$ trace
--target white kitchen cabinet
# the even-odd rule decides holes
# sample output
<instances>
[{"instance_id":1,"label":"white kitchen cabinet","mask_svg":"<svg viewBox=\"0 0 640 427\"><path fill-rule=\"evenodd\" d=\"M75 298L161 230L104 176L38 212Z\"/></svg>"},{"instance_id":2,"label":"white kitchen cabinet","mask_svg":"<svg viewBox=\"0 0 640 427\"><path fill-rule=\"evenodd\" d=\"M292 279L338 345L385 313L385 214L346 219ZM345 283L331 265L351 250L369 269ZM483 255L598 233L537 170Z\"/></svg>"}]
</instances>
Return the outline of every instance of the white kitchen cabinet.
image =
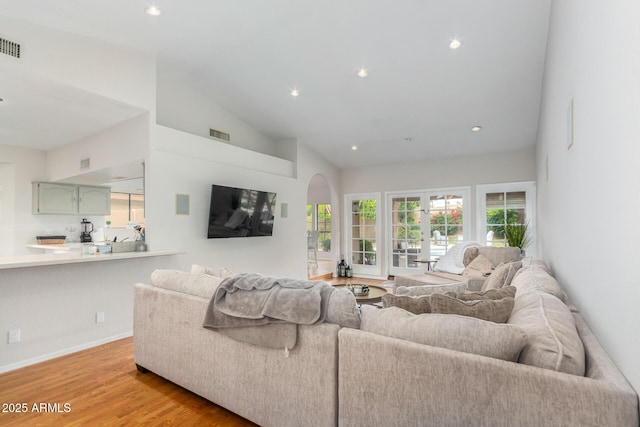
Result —
<instances>
[{"instance_id":1,"label":"white kitchen cabinet","mask_svg":"<svg viewBox=\"0 0 640 427\"><path fill-rule=\"evenodd\" d=\"M78 186L78 214L95 215L110 215L111 192L109 187Z\"/></svg>"},{"instance_id":2,"label":"white kitchen cabinet","mask_svg":"<svg viewBox=\"0 0 640 427\"><path fill-rule=\"evenodd\" d=\"M106 187L100 187L42 182L33 182L32 197L33 202L32 207L33 214L83 215L110 215L110 188Z\"/></svg>"}]
</instances>

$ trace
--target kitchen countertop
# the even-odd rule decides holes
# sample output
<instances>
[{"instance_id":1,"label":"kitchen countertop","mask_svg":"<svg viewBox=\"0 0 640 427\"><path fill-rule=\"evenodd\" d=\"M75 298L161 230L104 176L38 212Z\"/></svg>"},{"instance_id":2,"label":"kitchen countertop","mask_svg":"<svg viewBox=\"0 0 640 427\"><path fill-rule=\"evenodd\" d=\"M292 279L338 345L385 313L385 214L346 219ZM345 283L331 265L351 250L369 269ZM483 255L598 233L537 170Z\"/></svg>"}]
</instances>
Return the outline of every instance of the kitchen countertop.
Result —
<instances>
[{"instance_id":1,"label":"kitchen countertop","mask_svg":"<svg viewBox=\"0 0 640 427\"><path fill-rule=\"evenodd\" d=\"M50 253L8 256L4 256L0 257L0 269L6 269L54 265L80 263L95 262L101 262L126 259L130 259L183 254L187 252L177 250L165 251L129 252L125 252L89 255L83 255L82 251L74 250L58 253Z\"/></svg>"}]
</instances>

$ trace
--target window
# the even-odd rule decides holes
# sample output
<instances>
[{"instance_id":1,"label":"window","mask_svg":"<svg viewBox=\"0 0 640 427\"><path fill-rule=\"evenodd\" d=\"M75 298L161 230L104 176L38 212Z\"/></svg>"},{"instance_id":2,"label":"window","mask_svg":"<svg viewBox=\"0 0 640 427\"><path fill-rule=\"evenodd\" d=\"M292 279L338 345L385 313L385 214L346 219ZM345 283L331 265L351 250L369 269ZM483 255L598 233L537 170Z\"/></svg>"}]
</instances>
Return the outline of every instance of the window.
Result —
<instances>
[{"instance_id":1,"label":"window","mask_svg":"<svg viewBox=\"0 0 640 427\"><path fill-rule=\"evenodd\" d=\"M507 246L505 235L505 225L513 223L522 224L526 223L526 215L525 211L526 205L526 194L523 190L516 192L499 192L486 194L486 213L487 245L502 247Z\"/></svg>"},{"instance_id":2,"label":"window","mask_svg":"<svg viewBox=\"0 0 640 427\"><path fill-rule=\"evenodd\" d=\"M463 229L463 218L464 196L461 194L455 194L442 193L429 195L429 216L431 243L430 256L434 257L442 255L447 252L450 247L465 239L464 238Z\"/></svg>"},{"instance_id":3,"label":"window","mask_svg":"<svg viewBox=\"0 0 640 427\"><path fill-rule=\"evenodd\" d=\"M331 204L307 204L307 231L316 230L318 231L318 252L331 252Z\"/></svg>"},{"instance_id":4,"label":"window","mask_svg":"<svg viewBox=\"0 0 640 427\"><path fill-rule=\"evenodd\" d=\"M331 249L331 204L318 204L316 207L316 225L319 233L318 238L318 245L319 243L318 251L325 252L329 252Z\"/></svg>"},{"instance_id":5,"label":"window","mask_svg":"<svg viewBox=\"0 0 640 427\"><path fill-rule=\"evenodd\" d=\"M119 193L113 192L111 195L111 214L104 219L110 222L111 227L118 227L123 228L127 227L127 223L130 221L137 223L144 223L144 195L124 193Z\"/></svg>"},{"instance_id":6,"label":"window","mask_svg":"<svg viewBox=\"0 0 640 427\"><path fill-rule=\"evenodd\" d=\"M527 254L535 256L535 192L535 182L524 182L520 183L512 183L485 185L477 185L478 221L478 236L477 240L490 246L502 247L507 246L505 234L505 226L512 223L521 224L528 224L528 231L530 243L527 249Z\"/></svg>"}]
</instances>

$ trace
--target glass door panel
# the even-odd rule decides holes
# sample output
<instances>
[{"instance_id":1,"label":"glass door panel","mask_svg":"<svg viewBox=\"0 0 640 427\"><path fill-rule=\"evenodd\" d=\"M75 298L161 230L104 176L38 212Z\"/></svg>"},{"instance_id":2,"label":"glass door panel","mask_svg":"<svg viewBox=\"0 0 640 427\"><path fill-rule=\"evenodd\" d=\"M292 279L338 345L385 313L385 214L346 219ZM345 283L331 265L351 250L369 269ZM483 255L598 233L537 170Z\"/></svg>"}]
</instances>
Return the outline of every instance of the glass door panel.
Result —
<instances>
[{"instance_id":1,"label":"glass door panel","mask_svg":"<svg viewBox=\"0 0 640 427\"><path fill-rule=\"evenodd\" d=\"M456 194L431 194L429 198L430 253L430 258L436 258L446 253L450 247L464 240L463 218L464 196Z\"/></svg>"},{"instance_id":2,"label":"glass door panel","mask_svg":"<svg viewBox=\"0 0 640 427\"><path fill-rule=\"evenodd\" d=\"M423 203L423 198L419 195L399 195L390 198L389 204L390 208L390 230L391 234L390 238L391 250L389 273L393 275L414 273L422 269L422 265L416 261L422 258L422 253L428 253L428 247L424 248L424 232L422 223Z\"/></svg>"},{"instance_id":3,"label":"glass door panel","mask_svg":"<svg viewBox=\"0 0 640 427\"><path fill-rule=\"evenodd\" d=\"M352 200L351 205L351 262L355 271L357 271L357 266L373 266L377 265L377 234L378 230L377 225L377 200L373 199L366 199L362 200Z\"/></svg>"}]
</instances>

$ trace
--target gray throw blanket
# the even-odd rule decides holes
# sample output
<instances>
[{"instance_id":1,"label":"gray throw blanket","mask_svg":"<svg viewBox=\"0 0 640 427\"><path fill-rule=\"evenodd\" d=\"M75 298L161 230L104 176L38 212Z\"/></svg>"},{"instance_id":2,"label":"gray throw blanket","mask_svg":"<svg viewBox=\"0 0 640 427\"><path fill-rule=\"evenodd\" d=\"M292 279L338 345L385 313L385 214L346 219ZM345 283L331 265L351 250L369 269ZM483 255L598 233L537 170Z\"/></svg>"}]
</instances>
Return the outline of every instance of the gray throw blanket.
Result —
<instances>
[{"instance_id":1,"label":"gray throw blanket","mask_svg":"<svg viewBox=\"0 0 640 427\"><path fill-rule=\"evenodd\" d=\"M316 282L286 278L277 278L259 275L254 273L247 273L238 275L225 279L219 286L210 301L203 325L206 328L215 329L237 327L257 326L275 323L288 323L309 325L324 322L330 296L334 288L326 282Z\"/></svg>"}]
</instances>

